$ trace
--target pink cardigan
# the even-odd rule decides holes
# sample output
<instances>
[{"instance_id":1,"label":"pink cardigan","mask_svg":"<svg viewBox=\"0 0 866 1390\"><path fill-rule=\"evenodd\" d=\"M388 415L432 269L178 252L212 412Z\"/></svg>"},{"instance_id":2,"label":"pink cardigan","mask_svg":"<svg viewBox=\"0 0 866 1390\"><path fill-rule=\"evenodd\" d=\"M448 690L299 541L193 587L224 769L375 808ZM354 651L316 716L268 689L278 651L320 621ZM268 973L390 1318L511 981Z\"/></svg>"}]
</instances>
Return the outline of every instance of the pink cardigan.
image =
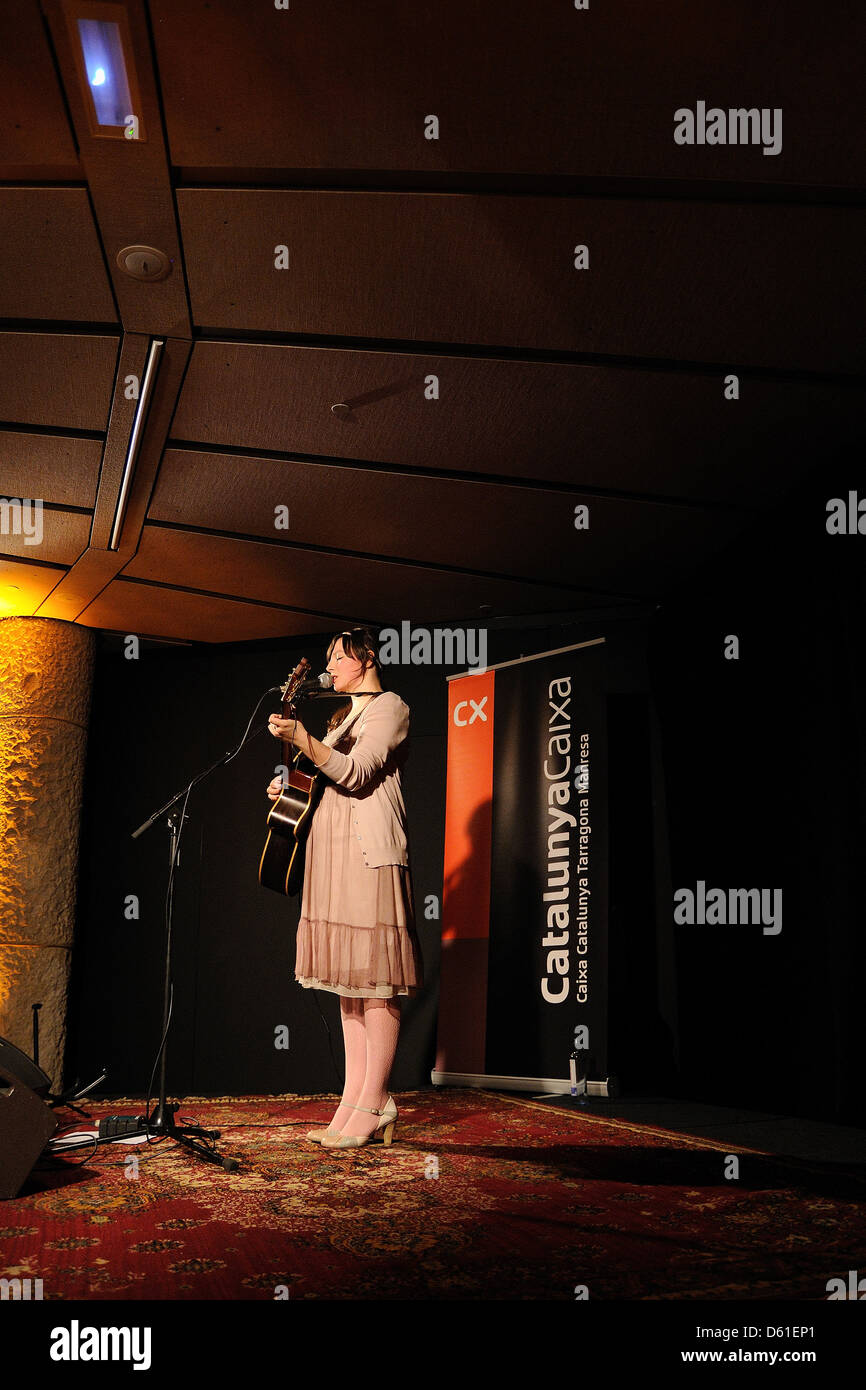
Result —
<instances>
[{"instance_id":1,"label":"pink cardigan","mask_svg":"<svg viewBox=\"0 0 866 1390\"><path fill-rule=\"evenodd\" d=\"M408 865L408 848L405 807L401 784L401 766L408 751L409 708L396 692L384 691L370 699L352 727L355 742L351 752L345 754L334 749L319 769L351 798L353 825L360 841L365 864L372 868L390 864ZM348 714L346 719L321 741L327 744L338 741L342 730L352 716Z\"/></svg>"}]
</instances>

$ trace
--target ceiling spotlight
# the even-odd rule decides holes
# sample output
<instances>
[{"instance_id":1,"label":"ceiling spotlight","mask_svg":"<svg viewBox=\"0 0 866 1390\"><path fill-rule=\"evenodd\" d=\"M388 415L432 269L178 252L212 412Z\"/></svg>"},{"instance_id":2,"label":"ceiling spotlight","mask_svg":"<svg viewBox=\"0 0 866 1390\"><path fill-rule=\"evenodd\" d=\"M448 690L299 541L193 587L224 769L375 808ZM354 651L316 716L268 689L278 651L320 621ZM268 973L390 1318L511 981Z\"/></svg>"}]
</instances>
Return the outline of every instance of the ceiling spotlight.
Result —
<instances>
[{"instance_id":1,"label":"ceiling spotlight","mask_svg":"<svg viewBox=\"0 0 866 1390\"><path fill-rule=\"evenodd\" d=\"M120 4L91 3L87 0L64 0L64 9L73 42L74 56L84 97L91 134L98 137L144 139L141 102L132 54L132 44L126 7Z\"/></svg>"}]
</instances>

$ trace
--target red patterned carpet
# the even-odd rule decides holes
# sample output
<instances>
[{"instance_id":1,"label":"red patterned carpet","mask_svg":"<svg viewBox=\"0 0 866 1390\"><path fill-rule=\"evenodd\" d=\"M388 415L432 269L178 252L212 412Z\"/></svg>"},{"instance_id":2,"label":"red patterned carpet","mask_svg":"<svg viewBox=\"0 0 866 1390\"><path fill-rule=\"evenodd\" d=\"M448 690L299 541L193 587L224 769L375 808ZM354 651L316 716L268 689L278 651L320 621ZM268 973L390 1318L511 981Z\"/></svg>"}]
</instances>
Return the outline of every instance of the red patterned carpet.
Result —
<instances>
[{"instance_id":1,"label":"red patterned carpet","mask_svg":"<svg viewBox=\"0 0 866 1390\"><path fill-rule=\"evenodd\" d=\"M42 1278L44 1300L273 1299L284 1285L292 1299L574 1300L575 1285L586 1285L593 1300L789 1299L826 1300L826 1280L863 1266L866 1232L863 1177L857 1170L794 1162L495 1093L439 1090L399 1094L397 1142L338 1155L302 1138L307 1128L330 1119L334 1097L185 1099L179 1116L221 1131L220 1150L241 1163L235 1174L199 1161L171 1141L137 1147L106 1145L80 1167L81 1153L34 1171L18 1198L0 1203L0 1276ZM91 1116L140 1111L140 1100L90 1105ZM725 1180L724 1154L740 1154L740 1179ZM61 1124L76 1118L72 1112L57 1112Z\"/></svg>"}]
</instances>

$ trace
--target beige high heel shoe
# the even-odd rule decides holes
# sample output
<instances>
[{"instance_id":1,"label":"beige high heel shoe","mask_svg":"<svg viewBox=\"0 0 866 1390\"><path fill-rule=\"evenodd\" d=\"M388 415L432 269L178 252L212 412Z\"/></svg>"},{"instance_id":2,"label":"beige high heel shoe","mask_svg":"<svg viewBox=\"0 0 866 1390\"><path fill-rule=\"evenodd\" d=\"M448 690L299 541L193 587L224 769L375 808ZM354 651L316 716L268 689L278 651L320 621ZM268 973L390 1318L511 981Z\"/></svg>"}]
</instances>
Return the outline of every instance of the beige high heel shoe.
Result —
<instances>
[{"instance_id":1,"label":"beige high heel shoe","mask_svg":"<svg viewBox=\"0 0 866 1390\"><path fill-rule=\"evenodd\" d=\"M344 1149L362 1147L376 1140L381 1133L385 1145L392 1144L398 1113L393 1097L389 1095L386 1107L382 1110L371 1109L367 1107L355 1106L350 1108L364 1111L381 1117L375 1129L367 1136L358 1136L342 1135L338 1138L329 1140L324 1136L321 1141L322 1147L330 1149Z\"/></svg>"},{"instance_id":2,"label":"beige high heel shoe","mask_svg":"<svg viewBox=\"0 0 866 1390\"><path fill-rule=\"evenodd\" d=\"M341 1134L341 1130L333 1130L329 1127L312 1130L308 1132L305 1137L310 1140L321 1143L326 1136L333 1138L338 1138Z\"/></svg>"}]
</instances>

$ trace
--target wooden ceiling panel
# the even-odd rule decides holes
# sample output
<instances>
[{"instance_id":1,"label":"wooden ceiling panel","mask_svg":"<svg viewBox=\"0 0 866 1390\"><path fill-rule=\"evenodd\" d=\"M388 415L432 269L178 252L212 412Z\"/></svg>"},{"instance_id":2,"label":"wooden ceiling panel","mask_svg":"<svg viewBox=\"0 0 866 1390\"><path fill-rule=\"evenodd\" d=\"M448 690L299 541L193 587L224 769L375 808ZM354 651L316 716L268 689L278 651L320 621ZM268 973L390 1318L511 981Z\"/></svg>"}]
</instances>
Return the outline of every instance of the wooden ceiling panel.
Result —
<instances>
[{"instance_id":1,"label":"wooden ceiling panel","mask_svg":"<svg viewBox=\"0 0 866 1390\"><path fill-rule=\"evenodd\" d=\"M319 617L252 604L131 581L120 578L108 585L77 619L82 625L126 634L218 643L261 640L321 632L323 623Z\"/></svg>"},{"instance_id":2,"label":"wooden ceiling panel","mask_svg":"<svg viewBox=\"0 0 866 1390\"><path fill-rule=\"evenodd\" d=\"M39 509L38 513L31 508L19 513L23 520L14 520L9 530L4 529L0 537L0 554L61 566L72 566L89 544L91 515L46 506ZM32 492L26 495L32 499Z\"/></svg>"},{"instance_id":3,"label":"wooden ceiling panel","mask_svg":"<svg viewBox=\"0 0 866 1390\"><path fill-rule=\"evenodd\" d=\"M0 557L0 619L6 616L31 616L65 574L64 569L46 565Z\"/></svg>"},{"instance_id":4,"label":"wooden ceiling panel","mask_svg":"<svg viewBox=\"0 0 866 1390\"><path fill-rule=\"evenodd\" d=\"M853 448L859 422L866 418L866 391L809 380L786 381L743 376L738 402L725 399L723 373L671 372L497 359L221 342L196 342L171 429L171 440L393 464L402 467L527 478L650 495L754 504L781 496L830 448ZM439 380L439 400L427 400L424 386L431 375ZM334 415L331 406L348 403L350 414Z\"/></svg>"},{"instance_id":5,"label":"wooden ceiling panel","mask_svg":"<svg viewBox=\"0 0 866 1390\"><path fill-rule=\"evenodd\" d=\"M340 620L353 615L373 620L394 613L405 619L470 618L487 605L497 612L567 611L597 602L599 595L583 595L577 590L439 571L420 564L403 564L192 532L146 524L137 554L124 570L126 576L290 607L321 614L326 625L332 616Z\"/></svg>"},{"instance_id":6,"label":"wooden ceiling panel","mask_svg":"<svg viewBox=\"0 0 866 1390\"><path fill-rule=\"evenodd\" d=\"M164 457L147 519L198 528L289 540L295 545L326 547L558 584L629 593L654 593L731 541L750 517L728 512L720 516L699 508L607 499L554 490L397 474L365 469L173 450ZM275 517L279 507L288 508L289 530L275 533ZM589 527L575 528L576 507L587 506Z\"/></svg>"},{"instance_id":7,"label":"wooden ceiling panel","mask_svg":"<svg viewBox=\"0 0 866 1390\"><path fill-rule=\"evenodd\" d=\"M79 176L79 165L39 6L34 0L4 0L0 13L0 44L3 54L3 76L0 85L0 178L21 177L25 169L36 177L75 178Z\"/></svg>"},{"instance_id":8,"label":"wooden ceiling panel","mask_svg":"<svg viewBox=\"0 0 866 1390\"><path fill-rule=\"evenodd\" d=\"M37 499L63 507L94 508L102 454L102 441L81 438L3 431L0 436L0 494L6 498Z\"/></svg>"},{"instance_id":9,"label":"wooden ceiling panel","mask_svg":"<svg viewBox=\"0 0 866 1390\"><path fill-rule=\"evenodd\" d=\"M0 419L16 424L29 424L90 431L106 429L110 408L120 339L110 336L49 333L2 332L0 336Z\"/></svg>"},{"instance_id":10,"label":"wooden ceiling panel","mask_svg":"<svg viewBox=\"0 0 866 1390\"><path fill-rule=\"evenodd\" d=\"M563 198L317 191L181 189L178 198L195 323L209 330L231 329L564 350L584 353L819 370L853 370L863 363L862 306L849 287L859 279L865 214L838 207L800 206L795 219L785 206ZM590 269L574 269L573 249L588 246ZM274 269L275 247L288 247L289 269Z\"/></svg>"},{"instance_id":11,"label":"wooden ceiling panel","mask_svg":"<svg viewBox=\"0 0 866 1390\"><path fill-rule=\"evenodd\" d=\"M374 9L351 0L332 0L326 5L253 5L224 0L150 0L173 163L182 167L524 172L643 178L742 180L771 183L856 184L864 174L864 152L853 93L859 85L857 56L866 46L862 7L850 6L842 22L834 8L797 0L768 8L748 0L727 0L723 14L689 0L668 0L664 6L617 8L548 3L527 8L525 0L442 0L434 6L379 0ZM773 154L756 145L678 145L674 139L675 111L705 97L709 106L782 108L782 146ZM425 121L431 113L439 120L438 139L425 138Z\"/></svg>"},{"instance_id":12,"label":"wooden ceiling panel","mask_svg":"<svg viewBox=\"0 0 866 1390\"><path fill-rule=\"evenodd\" d=\"M98 238L85 189L62 187L6 187L0 188L0 239L5 267L14 267L14 274L5 273L0 280L0 318L62 320L101 323L116 323L116 314Z\"/></svg>"}]
</instances>

